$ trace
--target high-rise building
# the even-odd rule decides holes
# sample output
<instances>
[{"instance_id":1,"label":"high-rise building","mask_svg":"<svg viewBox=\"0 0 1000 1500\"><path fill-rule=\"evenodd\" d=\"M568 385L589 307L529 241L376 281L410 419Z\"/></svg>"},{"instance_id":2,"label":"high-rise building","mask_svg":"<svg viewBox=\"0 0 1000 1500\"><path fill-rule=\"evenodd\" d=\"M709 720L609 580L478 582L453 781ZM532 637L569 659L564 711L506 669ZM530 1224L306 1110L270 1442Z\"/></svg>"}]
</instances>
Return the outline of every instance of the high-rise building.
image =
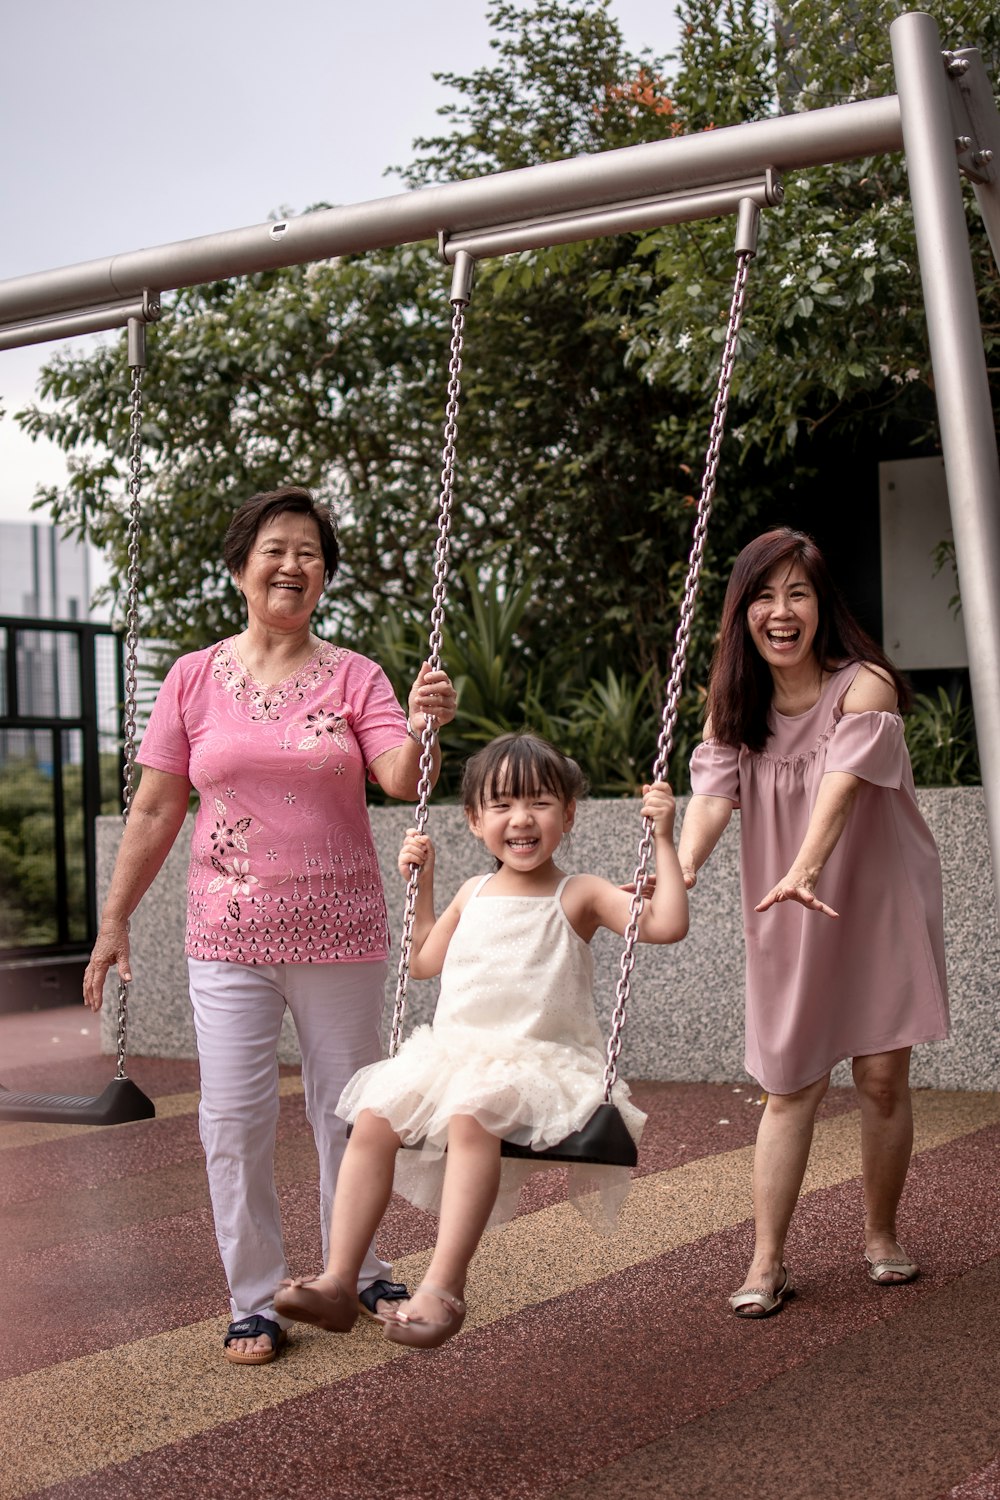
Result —
<instances>
[{"instance_id":1,"label":"high-rise building","mask_svg":"<svg viewBox=\"0 0 1000 1500\"><path fill-rule=\"evenodd\" d=\"M109 613L106 606L95 610L92 603L94 594L106 575L105 563L92 546L62 535L54 525L40 522L0 521L0 615L52 620L108 621Z\"/></svg>"}]
</instances>

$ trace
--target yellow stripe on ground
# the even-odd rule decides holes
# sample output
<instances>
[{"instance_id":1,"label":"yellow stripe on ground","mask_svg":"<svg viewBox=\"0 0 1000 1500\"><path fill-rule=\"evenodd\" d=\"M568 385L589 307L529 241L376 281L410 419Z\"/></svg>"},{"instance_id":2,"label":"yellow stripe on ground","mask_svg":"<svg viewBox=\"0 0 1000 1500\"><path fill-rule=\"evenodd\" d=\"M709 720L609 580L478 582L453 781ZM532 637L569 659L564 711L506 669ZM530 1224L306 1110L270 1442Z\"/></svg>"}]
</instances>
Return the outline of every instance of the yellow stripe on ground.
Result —
<instances>
[{"instance_id":1,"label":"yellow stripe on ground","mask_svg":"<svg viewBox=\"0 0 1000 1500\"><path fill-rule=\"evenodd\" d=\"M378 1326L362 1318L351 1338L336 1338L307 1327L296 1329L294 1354L263 1368L240 1369L223 1361L220 1343L226 1320L211 1319L57 1365L0 1384L0 1403L7 1432L18 1433L17 1473L0 1473L0 1495L7 1500L120 1463L369 1370L405 1352L384 1339ZM485 1325L745 1221L750 1212L749 1185L752 1145L636 1180L617 1233L606 1239L579 1233L579 1216L564 1202L524 1216L485 1238L475 1260L469 1287L469 1328ZM1000 1121L1000 1095L921 1093L914 1095L918 1153ZM857 1112L825 1119L817 1128L804 1193L848 1181L860 1172ZM429 1257L424 1251L395 1263L395 1274L413 1284ZM72 1445L55 1445L45 1415L58 1410L61 1431L74 1433Z\"/></svg>"},{"instance_id":2,"label":"yellow stripe on ground","mask_svg":"<svg viewBox=\"0 0 1000 1500\"><path fill-rule=\"evenodd\" d=\"M100 1132L112 1131L121 1127L109 1126L65 1125L54 1122L0 1122L0 1150L33 1145ZM200 1097L198 1090L155 1097L156 1120L164 1120L197 1113ZM283 1098L303 1093L301 1078L297 1075L279 1078L279 1095ZM131 1123L152 1124L153 1120Z\"/></svg>"}]
</instances>

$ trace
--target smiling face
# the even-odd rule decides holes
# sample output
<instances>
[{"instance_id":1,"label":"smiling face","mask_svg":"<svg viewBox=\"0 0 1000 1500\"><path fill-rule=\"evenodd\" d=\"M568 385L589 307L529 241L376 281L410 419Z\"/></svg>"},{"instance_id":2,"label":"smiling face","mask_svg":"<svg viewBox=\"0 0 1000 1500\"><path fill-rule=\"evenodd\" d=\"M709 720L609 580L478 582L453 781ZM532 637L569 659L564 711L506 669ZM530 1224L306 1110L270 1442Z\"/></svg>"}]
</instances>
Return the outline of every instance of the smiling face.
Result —
<instances>
[{"instance_id":1,"label":"smiling face","mask_svg":"<svg viewBox=\"0 0 1000 1500\"><path fill-rule=\"evenodd\" d=\"M816 593L802 564L794 560L779 565L768 575L747 609L747 626L754 645L772 671L801 665L814 658L814 644L819 622L819 607Z\"/></svg>"},{"instance_id":2,"label":"smiling face","mask_svg":"<svg viewBox=\"0 0 1000 1500\"><path fill-rule=\"evenodd\" d=\"M311 516L290 512L278 512L262 523L249 550L244 567L235 580L246 600L249 615L257 623L282 630L299 629L308 623L324 587L325 567L318 525Z\"/></svg>"},{"instance_id":3,"label":"smiling face","mask_svg":"<svg viewBox=\"0 0 1000 1500\"><path fill-rule=\"evenodd\" d=\"M525 873L538 870L551 862L565 834L572 828L575 816L575 802L566 803L553 792L539 789L524 795L505 794L501 786L474 812L468 812L470 829L485 845L494 858L511 871Z\"/></svg>"}]
</instances>

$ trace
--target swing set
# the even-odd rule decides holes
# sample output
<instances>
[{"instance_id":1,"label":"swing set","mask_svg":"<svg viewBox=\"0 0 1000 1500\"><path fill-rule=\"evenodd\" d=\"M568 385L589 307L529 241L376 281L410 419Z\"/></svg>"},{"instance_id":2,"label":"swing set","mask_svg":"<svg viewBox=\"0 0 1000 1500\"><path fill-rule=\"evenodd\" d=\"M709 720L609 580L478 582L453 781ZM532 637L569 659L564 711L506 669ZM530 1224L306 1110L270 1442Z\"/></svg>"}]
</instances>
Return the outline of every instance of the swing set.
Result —
<instances>
[{"instance_id":1,"label":"swing set","mask_svg":"<svg viewBox=\"0 0 1000 1500\"><path fill-rule=\"evenodd\" d=\"M959 175L973 183L995 259L1000 263L1000 119L978 50L942 51L936 25L927 14L898 16L890 28L898 94L529 168L96 261L0 283L0 349L127 326L131 395L123 804L127 821L134 777L143 379L146 324L159 318L162 290L438 236L442 259L452 266L452 324L428 659L438 669L446 600L465 321L477 259L727 214L736 214L736 272L674 650L651 781L666 777L716 481L750 263L755 256L761 209L783 201L781 172L905 148L966 627L994 870L1000 869L1000 474ZM502 1155L634 1166L636 1150L612 1099L628 1006L652 837L650 821L644 817L606 1056L603 1102L585 1128L543 1153L504 1141ZM112 1124L152 1117L155 1106L126 1075L128 986L118 981L117 1073L96 1098L26 1094L0 1089L0 1120L45 1120L73 1124ZM418 870L410 867L388 1054L397 1051L406 1003ZM429 720L423 732L415 825L426 828L435 725Z\"/></svg>"}]
</instances>

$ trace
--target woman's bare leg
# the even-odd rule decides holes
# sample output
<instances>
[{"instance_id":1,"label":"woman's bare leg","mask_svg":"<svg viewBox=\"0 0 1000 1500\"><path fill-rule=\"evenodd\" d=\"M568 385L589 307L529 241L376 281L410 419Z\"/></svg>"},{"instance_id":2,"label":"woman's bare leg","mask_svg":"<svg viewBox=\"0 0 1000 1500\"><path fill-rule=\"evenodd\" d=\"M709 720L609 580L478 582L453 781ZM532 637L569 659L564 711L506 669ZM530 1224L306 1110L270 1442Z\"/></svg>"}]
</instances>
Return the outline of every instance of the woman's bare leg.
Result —
<instances>
[{"instance_id":1,"label":"woman's bare leg","mask_svg":"<svg viewBox=\"0 0 1000 1500\"><path fill-rule=\"evenodd\" d=\"M866 1252L872 1261L883 1259L906 1259L896 1237L896 1215L905 1182L912 1150L913 1124L909 1079L910 1048L904 1048L885 1053L854 1058L853 1074L860 1101L863 1184L866 1210L865 1235ZM908 1279L887 1271L882 1279L888 1282Z\"/></svg>"},{"instance_id":2,"label":"woman's bare leg","mask_svg":"<svg viewBox=\"0 0 1000 1500\"><path fill-rule=\"evenodd\" d=\"M755 1247L753 1259L740 1290L761 1289L772 1295L782 1283L785 1240L804 1176L812 1140L815 1114L829 1084L829 1075L804 1089L787 1095L769 1094L756 1139L753 1169L753 1195L755 1226ZM741 1315L751 1317L760 1315L760 1311L750 1307Z\"/></svg>"}]
</instances>

